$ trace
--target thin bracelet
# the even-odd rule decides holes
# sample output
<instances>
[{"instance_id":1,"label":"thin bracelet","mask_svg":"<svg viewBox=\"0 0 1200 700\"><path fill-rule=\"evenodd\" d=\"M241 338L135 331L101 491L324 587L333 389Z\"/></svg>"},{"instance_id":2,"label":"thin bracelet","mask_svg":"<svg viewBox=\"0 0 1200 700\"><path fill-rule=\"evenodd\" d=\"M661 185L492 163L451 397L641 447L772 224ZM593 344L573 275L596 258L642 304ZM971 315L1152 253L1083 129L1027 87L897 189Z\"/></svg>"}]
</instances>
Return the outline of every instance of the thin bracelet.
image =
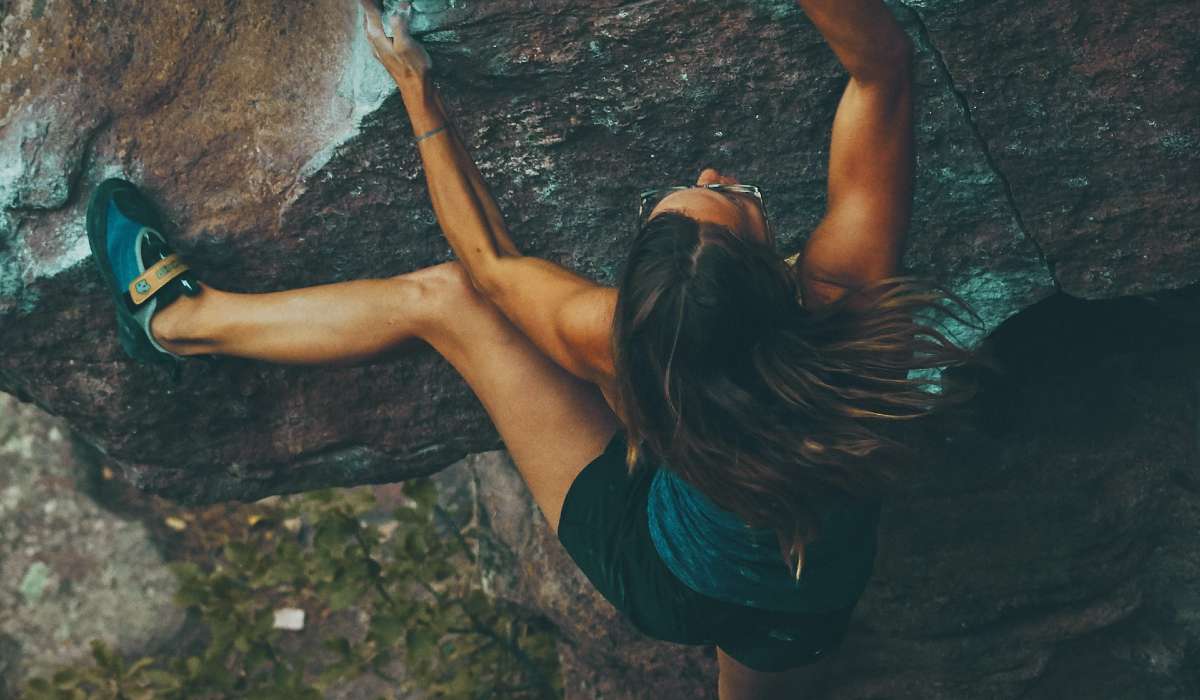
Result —
<instances>
[{"instance_id":1,"label":"thin bracelet","mask_svg":"<svg viewBox=\"0 0 1200 700\"><path fill-rule=\"evenodd\" d=\"M447 129L447 125L443 125L426 132L415 139L414 143L419 143L424 140L444 131Z\"/></svg>"}]
</instances>

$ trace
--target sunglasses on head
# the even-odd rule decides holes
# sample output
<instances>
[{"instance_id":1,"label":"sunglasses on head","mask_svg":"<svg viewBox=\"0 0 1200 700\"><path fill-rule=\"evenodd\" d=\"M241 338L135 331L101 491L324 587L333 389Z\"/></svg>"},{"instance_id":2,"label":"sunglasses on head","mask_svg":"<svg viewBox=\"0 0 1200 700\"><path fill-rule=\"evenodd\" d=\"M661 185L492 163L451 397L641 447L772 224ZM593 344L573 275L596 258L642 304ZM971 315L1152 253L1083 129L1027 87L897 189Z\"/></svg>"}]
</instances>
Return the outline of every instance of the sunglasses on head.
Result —
<instances>
[{"instance_id":1,"label":"sunglasses on head","mask_svg":"<svg viewBox=\"0 0 1200 700\"><path fill-rule=\"evenodd\" d=\"M761 212L766 228L768 239L774 241L774 236L766 210L765 201L760 188L754 185L736 184L721 184L716 184L676 186L646 190L640 193L639 200L638 221L639 225L644 224L649 214L657 203L671 193L697 188L703 188L718 192L748 195L756 201Z\"/></svg>"}]
</instances>

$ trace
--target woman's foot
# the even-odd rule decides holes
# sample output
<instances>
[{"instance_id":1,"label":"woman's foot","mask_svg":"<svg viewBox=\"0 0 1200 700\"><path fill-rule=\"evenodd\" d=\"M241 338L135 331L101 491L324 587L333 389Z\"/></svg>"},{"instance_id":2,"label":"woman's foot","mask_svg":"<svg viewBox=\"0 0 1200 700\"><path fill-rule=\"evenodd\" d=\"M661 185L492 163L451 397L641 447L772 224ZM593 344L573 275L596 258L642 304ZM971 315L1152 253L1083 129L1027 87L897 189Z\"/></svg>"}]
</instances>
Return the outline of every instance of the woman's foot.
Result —
<instances>
[{"instance_id":1,"label":"woman's foot","mask_svg":"<svg viewBox=\"0 0 1200 700\"><path fill-rule=\"evenodd\" d=\"M149 363L172 362L177 356L158 342L150 328L155 314L181 297L199 295L201 287L188 272L188 268L161 235L162 221L155 207L132 183L119 179L110 179L100 184L92 195L87 214L87 230L94 258L116 304L118 336L123 349L136 360Z\"/></svg>"}]
</instances>

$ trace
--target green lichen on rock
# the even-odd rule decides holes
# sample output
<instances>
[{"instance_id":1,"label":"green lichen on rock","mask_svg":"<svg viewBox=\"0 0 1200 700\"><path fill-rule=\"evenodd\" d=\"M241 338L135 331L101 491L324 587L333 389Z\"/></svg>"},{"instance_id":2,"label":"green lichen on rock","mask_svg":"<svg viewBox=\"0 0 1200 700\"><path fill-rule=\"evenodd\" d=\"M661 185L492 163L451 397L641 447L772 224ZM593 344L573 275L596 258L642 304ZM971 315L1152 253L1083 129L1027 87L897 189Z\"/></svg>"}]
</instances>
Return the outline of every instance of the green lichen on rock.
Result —
<instances>
[{"instance_id":1,"label":"green lichen on rock","mask_svg":"<svg viewBox=\"0 0 1200 700\"><path fill-rule=\"evenodd\" d=\"M42 561L36 561L28 569L19 586L19 590L26 603L32 605L39 601L49 582L52 572Z\"/></svg>"}]
</instances>

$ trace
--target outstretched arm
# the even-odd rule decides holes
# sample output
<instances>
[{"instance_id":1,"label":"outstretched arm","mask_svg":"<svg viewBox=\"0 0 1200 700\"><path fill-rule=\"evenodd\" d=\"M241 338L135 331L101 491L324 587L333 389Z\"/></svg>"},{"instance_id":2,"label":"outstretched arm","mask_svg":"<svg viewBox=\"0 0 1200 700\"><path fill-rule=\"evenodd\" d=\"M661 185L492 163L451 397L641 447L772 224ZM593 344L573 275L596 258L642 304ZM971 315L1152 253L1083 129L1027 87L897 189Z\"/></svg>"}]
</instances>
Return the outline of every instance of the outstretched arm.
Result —
<instances>
[{"instance_id":1,"label":"outstretched arm","mask_svg":"<svg viewBox=\"0 0 1200 700\"><path fill-rule=\"evenodd\" d=\"M474 163L467 154L460 137L448 117L440 96L428 76L432 63L425 49L409 34L406 20L396 16L390 17L391 39L384 34L382 14L375 0L361 0L365 18L365 30L377 57L396 81L410 119L426 169L430 193L436 213L452 247L470 271L481 268L486 261L499 256L520 254L509 236L500 212Z\"/></svg>"},{"instance_id":2,"label":"outstretched arm","mask_svg":"<svg viewBox=\"0 0 1200 700\"><path fill-rule=\"evenodd\" d=\"M384 34L381 14L374 0L361 0L366 15L367 33L377 56L396 80L418 142L433 207L443 233L475 285L546 354L576 376L603 384L613 374L609 344L612 314L616 296L614 289L601 287L549 261L522 256L511 239L497 205L448 116L441 99L428 74L431 63L423 48L409 35L406 22L398 17L391 18L392 39Z\"/></svg>"},{"instance_id":3,"label":"outstretched arm","mask_svg":"<svg viewBox=\"0 0 1200 700\"><path fill-rule=\"evenodd\" d=\"M800 4L851 76L835 115L831 140L826 214L809 239L802 257L801 270L806 300L821 304L831 303L851 289L860 288L897 273L912 204L913 156L911 80L911 43L890 12L880 0L798 0Z\"/></svg>"}]
</instances>

